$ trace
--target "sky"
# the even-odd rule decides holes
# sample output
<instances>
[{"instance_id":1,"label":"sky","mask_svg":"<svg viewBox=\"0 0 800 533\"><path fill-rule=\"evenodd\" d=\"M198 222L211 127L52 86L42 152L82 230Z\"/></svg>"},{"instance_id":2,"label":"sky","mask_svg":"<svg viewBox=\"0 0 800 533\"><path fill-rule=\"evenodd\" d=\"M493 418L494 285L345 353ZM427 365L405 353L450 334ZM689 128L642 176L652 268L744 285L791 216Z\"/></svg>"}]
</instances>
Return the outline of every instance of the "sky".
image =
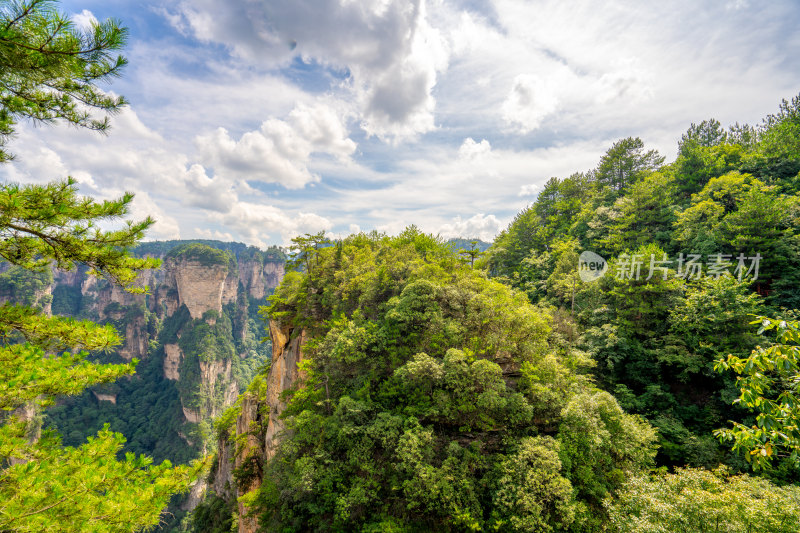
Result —
<instances>
[{"instance_id":1,"label":"sky","mask_svg":"<svg viewBox=\"0 0 800 533\"><path fill-rule=\"evenodd\" d=\"M18 160L0 167L0 179L39 183L73 176L83 193L98 198L115 198L127 190L136 193L130 216L156 218L147 240L203 238L238 241L262 247L288 244L294 235L324 231L334 238L372 229L394 234L411 224L440 236L492 239L532 202L546 180L594 168L605 151L618 139L633 135L674 161L679 137L693 123L714 117L725 125L758 122L800 91L800 3L796 0L676 0L671 2L642 0L460 0L198 0L184 1L62 0L60 7L80 26L113 17L129 28L126 70L102 90L125 96L131 105L114 117L108 136L64 126L22 124L9 147Z\"/></svg>"}]
</instances>

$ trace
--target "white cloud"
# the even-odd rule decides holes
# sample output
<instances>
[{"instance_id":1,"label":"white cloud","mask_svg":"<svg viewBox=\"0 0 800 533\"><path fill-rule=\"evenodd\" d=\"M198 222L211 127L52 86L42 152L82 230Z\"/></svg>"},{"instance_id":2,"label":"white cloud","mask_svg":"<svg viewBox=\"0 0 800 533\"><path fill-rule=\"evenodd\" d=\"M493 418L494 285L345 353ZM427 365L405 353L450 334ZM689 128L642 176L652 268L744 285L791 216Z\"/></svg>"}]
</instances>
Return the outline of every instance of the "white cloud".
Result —
<instances>
[{"instance_id":1,"label":"white cloud","mask_svg":"<svg viewBox=\"0 0 800 533\"><path fill-rule=\"evenodd\" d=\"M33 146L29 144L19 143L12 147L16 160L12 165L4 165L10 181L44 183L55 180L62 180L68 177L69 173L67 168L57 152L46 146Z\"/></svg>"},{"instance_id":2,"label":"white cloud","mask_svg":"<svg viewBox=\"0 0 800 533\"><path fill-rule=\"evenodd\" d=\"M375 81L366 87L367 99L362 126L367 133L376 135L381 138L399 140L435 130L434 117L435 100L431 92L436 84L437 72L446 69L449 57L449 47L441 32L429 25L426 19L425 3L420 1L419 10L414 25L410 30L411 38L405 44L408 52L399 58L396 64L374 76Z\"/></svg>"},{"instance_id":3,"label":"white cloud","mask_svg":"<svg viewBox=\"0 0 800 533\"><path fill-rule=\"evenodd\" d=\"M482 139L478 144L471 137L467 137L459 148L459 157L463 159L472 160L478 159L487 156L491 154L491 145L486 139Z\"/></svg>"},{"instance_id":4,"label":"white cloud","mask_svg":"<svg viewBox=\"0 0 800 533\"><path fill-rule=\"evenodd\" d=\"M212 213L209 218L213 221L234 231L238 237L247 243L262 247L266 246L270 242L276 242L279 235L284 245L289 244L292 237L306 233L313 233L330 230L333 224L327 219L312 213L302 212L290 213L270 205L265 205L248 202L240 202L230 213Z\"/></svg>"},{"instance_id":5,"label":"white cloud","mask_svg":"<svg viewBox=\"0 0 800 533\"><path fill-rule=\"evenodd\" d=\"M208 0L179 3L175 10L164 14L166 20L181 32L190 31L200 41L225 44L239 59L269 67L284 65L297 56L336 68L348 69L362 118L362 126L368 134L387 139L399 139L430 131L434 128L433 112L435 103L432 93L438 72L446 68L449 52L446 40L428 21L425 0L375 2L371 0L323 0L312 5L298 2L255 2L244 0L223 3Z\"/></svg>"},{"instance_id":6,"label":"white cloud","mask_svg":"<svg viewBox=\"0 0 800 533\"><path fill-rule=\"evenodd\" d=\"M139 192L135 196L130 209L130 217L134 220L140 221L150 215L156 222L150 228L147 233L148 240L165 240L180 239L181 235L179 224L175 218L166 214L164 210L145 192Z\"/></svg>"},{"instance_id":7,"label":"white cloud","mask_svg":"<svg viewBox=\"0 0 800 533\"><path fill-rule=\"evenodd\" d=\"M72 18L73 23L79 28L85 30L90 30L92 26L98 23L98 20L91 11L84 9L81 13L73 15Z\"/></svg>"},{"instance_id":8,"label":"white cloud","mask_svg":"<svg viewBox=\"0 0 800 533\"><path fill-rule=\"evenodd\" d=\"M520 74L515 78L511 89L501 108L503 118L508 122L517 126L521 133L526 133L538 128L544 118L551 114L557 109L559 101L555 89L543 78L528 74Z\"/></svg>"},{"instance_id":9,"label":"white cloud","mask_svg":"<svg viewBox=\"0 0 800 533\"><path fill-rule=\"evenodd\" d=\"M181 177L182 185L187 194L182 200L188 205L207 209L219 212L229 212L239 201L232 182L218 176L209 177L205 168L198 164L192 164L187 171L183 172Z\"/></svg>"},{"instance_id":10,"label":"white cloud","mask_svg":"<svg viewBox=\"0 0 800 533\"><path fill-rule=\"evenodd\" d=\"M525 197L534 196L538 195L542 188L542 184L526 184L521 187L518 194L519 197Z\"/></svg>"},{"instance_id":11,"label":"white cloud","mask_svg":"<svg viewBox=\"0 0 800 533\"><path fill-rule=\"evenodd\" d=\"M401 219L397 219L395 220L390 220L382 224L380 224L375 227L376 231L392 236L397 235L407 228L411 224Z\"/></svg>"},{"instance_id":12,"label":"white cloud","mask_svg":"<svg viewBox=\"0 0 800 533\"><path fill-rule=\"evenodd\" d=\"M730 9L737 10L743 9L749 7L749 0L731 0L726 4L726 8Z\"/></svg>"},{"instance_id":13,"label":"white cloud","mask_svg":"<svg viewBox=\"0 0 800 533\"><path fill-rule=\"evenodd\" d=\"M205 228L195 228L194 231L196 235L202 238L206 239L224 241L234 241L234 236L229 232L222 232L218 230L213 230Z\"/></svg>"},{"instance_id":14,"label":"white cloud","mask_svg":"<svg viewBox=\"0 0 800 533\"><path fill-rule=\"evenodd\" d=\"M452 222L442 225L438 233L445 238L477 238L484 241L491 242L505 225L492 214L486 215L479 213L465 220L460 217L456 217Z\"/></svg>"},{"instance_id":15,"label":"white cloud","mask_svg":"<svg viewBox=\"0 0 800 533\"><path fill-rule=\"evenodd\" d=\"M287 121L271 118L263 122L259 130L244 133L239 140L232 139L226 129L219 128L211 134L198 136L195 142L205 164L214 167L216 173L231 178L254 180L269 183L279 183L288 188L301 188L306 185L320 180L319 176L311 172L308 167L312 153L325 153L345 162L355 150L356 144L349 138L341 121L331 109L323 105L312 107L300 105L291 112Z\"/></svg>"},{"instance_id":16,"label":"white cloud","mask_svg":"<svg viewBox=\"0 0 800 533\"><path fill-rule=\"evenodd\" d=\"M164 223L158 234L206 235L258 243L281 243L297 233L323 230L338 235L355 228L382 229L394 234L413 222L426 231L490 231L532 201L546 179L592 168L614 140L633 135L669 157L688 123L714 117L724 123L757 121L797 92L800 38L794 30L800 18L794 0L777 0L762 9L747 1L654 3L623 0L598 5L594 0L494 0L484 3L435 0L319 0L314 2L178 0L166 8L118 4L122 21L134 12L148 18L158 11L178 32L149 33L145 42L132 33L125 76L112 87L135 104L113 119L108 138L72 128L32 128L22 122L9 148L20 157L15 163L0 166L0 176L10 180L41 182L70 175L79 180L81 192L101 198L126 190L148 193L148 208ZM90 21L88 11L76 18Z\"/></svg>"}]
</instances>

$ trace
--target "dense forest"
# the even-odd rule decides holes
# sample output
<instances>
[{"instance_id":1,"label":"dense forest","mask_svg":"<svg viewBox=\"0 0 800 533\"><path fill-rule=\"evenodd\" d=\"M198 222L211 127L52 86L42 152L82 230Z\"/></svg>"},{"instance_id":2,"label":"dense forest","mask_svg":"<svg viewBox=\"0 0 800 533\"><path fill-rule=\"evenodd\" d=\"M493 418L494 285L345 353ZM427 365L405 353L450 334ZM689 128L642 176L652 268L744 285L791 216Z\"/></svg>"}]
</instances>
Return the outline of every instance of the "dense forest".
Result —
<instances>
[{"instance_id":1,"label":"dense forest","mask_svg":"<svg viewBox=\"0 0 800 533\"><path fill-rule=\"evenodd\" d=\"M711 467L721 462L742 469L741 460L711 434L731 419L753 421L746 411L731 403L739 395L734 373L714 371L716 362L730 354L743 357L765 340L751 324L754 316L767 315L796 320L800 296L800 97L781 102L778 114L768 116L758 128L737 125L725 131L715 119L692 125L679 141L677 159L667 166L655 151L647 151L640 139L628 138L615 143L592 171L549 180L536 200L495 241L484 263L492 275L525 292L533 303L557 310L559 329L597 364L593 372L598 384L615 395L627 411L644 415L659 431L659 465ZM588 250L608 259L608 273L597 281L584 282L578 272L579 254ZM797 480L796 464L784 463L769 472L780 479Z\"/></svg>"},{"instance_id":2,"label":"dense forest","mask_svg":"<svg viewBox=\"0 0 800 533\"><path fill-rule=\"evenodd\" d=\"M154 294L130 303L111 302L99 310L95 304L97 293L56 283L53 290L52 314L83 318L114 326L119 332L129 331L129 325L139 329L136 333L148 338L135 378L93 388L74 398L61 398L57 405L48 410L45 425L59 430L65 444L76 446L107 424L127 437L125 450L150 455L157 463L167 459L177 463L185 463L197 457L210 431L210 419L187 424L181 408L199 408L201 402L223 402L219 394L203 399L199 361L231 359L233 380L242 387L250 383L252 377L268 358L270 342L262 342L266 333L257 313L263 298L255 298L242 289L236 300L223 305L213 325L201 319L193 320L185 306L170 313L159 310L157 305L145 304L155 298ZM224 243L216 241L157 241L139 244L134 250L134 255L164 257L166 261L187 260L206 266L221 265L235 272L239 265L285 261L284 254L275 248L265 252L237 243ZM164 373L165 345L178 345L185 357L175 369L181 376L173 382ZM91 359L104 362L125 362L117 353L95 353ZM26 285L17 281L14 301L25 302L18 297ZM98 400L97 394L114 396L113 402ZM24 279L33 279L48 274L26 273ZM11 271L0 275L0 288L5 282ZM220 406L209 406L208 412L221 410ZM159 286L155 280L151 282L151 292Z\"/></svg>"}]
</instances>

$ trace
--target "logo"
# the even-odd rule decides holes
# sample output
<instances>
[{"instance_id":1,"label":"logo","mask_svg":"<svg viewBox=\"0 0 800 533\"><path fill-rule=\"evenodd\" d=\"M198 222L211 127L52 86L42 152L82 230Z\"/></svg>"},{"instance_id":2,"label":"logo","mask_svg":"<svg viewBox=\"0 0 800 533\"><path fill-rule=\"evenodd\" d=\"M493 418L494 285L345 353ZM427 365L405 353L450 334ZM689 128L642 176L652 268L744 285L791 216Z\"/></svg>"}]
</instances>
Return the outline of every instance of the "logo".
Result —
<instances>
[{"instance_id":1,"label":"logo","mask_svg":"<svg viewBox=\"0 0 800 533\"><path fill-rule=\"evenodd\" d=\"M604 258L594 252L588 251L583 251L579 257L578 270L580 279L585 282L592 282L597 280L604 276L608 270L608 264Z\"/></svg>"}]
</instances>

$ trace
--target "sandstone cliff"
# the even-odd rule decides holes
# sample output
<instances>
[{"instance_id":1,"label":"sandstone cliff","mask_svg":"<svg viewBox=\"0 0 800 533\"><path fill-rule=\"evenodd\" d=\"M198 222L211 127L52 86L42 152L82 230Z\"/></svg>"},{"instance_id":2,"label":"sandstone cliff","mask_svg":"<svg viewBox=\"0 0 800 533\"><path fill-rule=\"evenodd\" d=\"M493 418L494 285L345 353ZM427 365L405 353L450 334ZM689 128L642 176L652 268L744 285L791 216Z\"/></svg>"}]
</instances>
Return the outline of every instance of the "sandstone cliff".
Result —
<instances>
[{"instance_id":1,"label":"sandstone cliff","mask_svg":"<svg viewBox=\"0 0 800 533\"><path fill-rule=\"evenodd\" d=\"M271 346L260 341L268 333L258 314L258 308L283 278L285 258L278 249L264 251L234 243L146 243L135 253L163 259L161 268L141 273L137 284L150 287L148 294L131 294L103 279L89 276L84 266L71 271L55 270L32 274L0 262L0 300L39 306L46 312L61 315L113 325L124 342L111 353L100 355L102 362L139 359L138 373L115 388L95 387L89 394L64 401L60 415L50 417L68 438L76 437L68 445L79 445L87 436L80 434L89 426L85 414L102 412L118 421L134 451L162 459L187 461L205 451L213 434L212 421L234 403L238 396L269 358ZM205 483L198 483L180 506L189 511L196 506L206 488Z\"/></svg>"},{"instance_id":2,"label":"sandstone cliff","mask_svg":"<svg viewBox=\"0 0 800 533\"><path fill-rule=\"evenodd\" d=\"M283 392L299 385L304 377L298 366L303 359L303 346L307 339L304 329L299 331L271 320L269 324L270 337L272 344L272 357L270 369L263 384L244 393L241 398L241 409L236 419L233 435L219 442L216 473L213 482L214 491L220 496L229 500L242 496L260 487L262 467L274 457L278 445L283 437L285 426L280 416L287 405L281 397ZM259 529L255 518L247 516L248 510L241 502L237 502L239 518L239 533L254 533ZM250 475L244 478L235 479L232 471L240 471L247 463Z\"/></svg>"},{"instance_id":3,"label":"sandstone cliff","mask_svg":"<svg viewBox=\"0 0 800 533\"><path fill-rule=\"evenodd\" d=\"M280 283L285 269L279 251L264 252L251 248L223 243L217 248L198 243L145 243L139 253L163 259L161 268L142 272L136 284L149 287L148 294L131 294L104 279L89 276L84 266L71 271L55 270L32 276L0 262L0 300L18 301L24 298L27 304L39 304L49 314L51 299L56 313L112 324L124 340L114 353L125 361L160 356L163 376L178 386L184 419L192 425L208 421L233 404L259 364L249 361L254 357L266 358L269 347L259 343L264 333L255 313L267 294ZM206 444L195 429L183 429L184 441L202 446ZM99 400L112 401L107 395L98 391L94 396ZM239 251L239 260L225 247Z\"/></svg>"},{"instance_id":4,"label":"sandstone cliff","mask_svg":"<svg viewBox=\"0 0 800 533\"><path fill-rule=\"evenodd\" d=\"M252 298L260 299L264 298L268 290L277 287L285 274L285 268L283 263L275 262L270 262L262 263L258 261L247 261L240 264L238 281L241 282L245 289Z\"/></svg>"},{"instance_id":5,"label":"sandstone cliff","mask_svg":"<svg viewBox=\"0 0 800 533\"><path fill-rule=\"evenodd\" d=\"M273 350L270 371L267 378L266 399L266 404L269 408L269 418L264 437L265 447L265 461L270 460L274 455L285 423L279 418L285 407L285 403L281 398L282 393L296 385L303 378L297 366L302 360L302 347L306 341L306 334L304 330L297 332L287 326L279 326L276 322L271 320L269 324L270 336L272 342Z\"/></svg>"},{"instance_id":6,"label":"sandstone cliff","mask_svg":"<svg viewBox=\"0 0 800 533\"><path fill-rule=\"evenodd\" d=\"M184 357L179 345L172 343L164 344L165 359L164 357L163 369L165 378L175 381L180 378L179 367Z\"/></svg>"},{"instance_id":7,"label":"sandstone cliff","mask_svg":"<svg viewBox=\"0 0 800 533\"><path fill-rule=\"evenodd\" d=\"M185 304L193 318L202 318L206 311L213 310L221 314L226 279L228 275L228 265L204 265L198 261L166 259L165 266L167 273L167 279L172 282L177 290L178 306Z\"/></svg>"}]
</instances>

